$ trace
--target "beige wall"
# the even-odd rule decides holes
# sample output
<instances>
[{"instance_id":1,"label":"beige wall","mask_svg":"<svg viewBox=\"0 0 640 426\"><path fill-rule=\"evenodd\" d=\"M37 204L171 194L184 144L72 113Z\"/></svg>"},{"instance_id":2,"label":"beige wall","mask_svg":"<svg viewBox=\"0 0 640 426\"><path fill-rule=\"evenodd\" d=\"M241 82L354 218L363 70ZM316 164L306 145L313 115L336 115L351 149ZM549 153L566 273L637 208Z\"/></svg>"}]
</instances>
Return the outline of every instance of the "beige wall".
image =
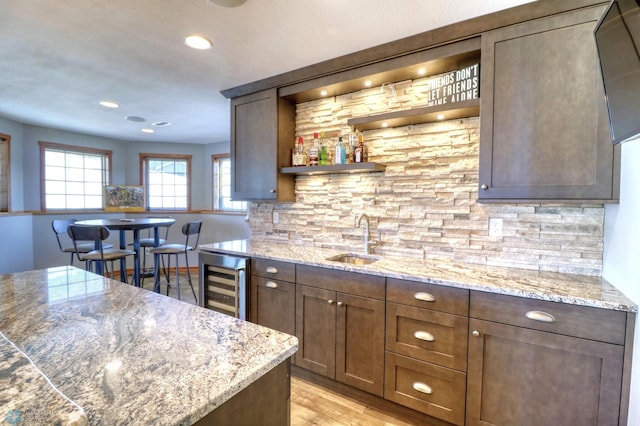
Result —
<instances>
[{"instance_id":1,"label":"beige wall","mask_svg":"<svg viewBox=\"0 0 640 426\"><path fill-rule=\"evenodd\" d=\"M310 176L297 176L296 181L296 203L251 203L250 224L252 236L303 244L343 248L347 250L362 250L362 229L355 228L355 216L366 212L372 218L372 238L380 240L376 253L431 259L449 259L462 262L595 275L601 275L602 267L604 205L477 204L479 128L478 117L365 132L365 140L370 152L369 160L387 165L385 173ZM344 96L298 104L296 116L296 134L310 143L314 131L324 130L329 134L348 133L347 118L425 105L427 89L423 81L397 83L395 100L388 89L373 88ZM497 227L489 234L489 223Z\"/></svg>"}]
</instances>

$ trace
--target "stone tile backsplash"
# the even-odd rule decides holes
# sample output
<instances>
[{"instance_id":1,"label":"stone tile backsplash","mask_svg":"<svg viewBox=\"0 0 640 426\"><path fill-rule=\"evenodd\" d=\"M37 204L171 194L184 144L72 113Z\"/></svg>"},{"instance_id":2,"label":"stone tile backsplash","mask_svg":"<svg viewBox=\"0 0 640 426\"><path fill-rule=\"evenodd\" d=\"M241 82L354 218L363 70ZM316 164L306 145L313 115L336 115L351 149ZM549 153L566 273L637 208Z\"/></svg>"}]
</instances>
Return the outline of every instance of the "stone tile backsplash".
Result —
<instances>
[{"instance_id":1,"label":"stone tile backsplash","mask_svg":"<svg viewBox=\"0 0 640 426\"><path fill-rule=\"evenodd\" d=\"M380 241L373 249L375 253L418 258L592 275L600 275L602 270L604 205L518 204L480 204L476 202L478 181L479 117L364 132L370 161L386 164L386 171L382 173L311 176L296 176L296 201L292 203L250 202L249 220L252 237L278 241L288 241L292 244L339 248L349 251L363 251L363 229L355 227L357 214L366 213L371 217L371 238ZM393 100L385 102L380 87L334 98L298 104L296 114L296 136L303 136L307 144L311 142L314 131L324 130L328 136L350 132L346 122L348 118L425 104L419 82L405 83L396 86Z\"/></svg>"}]
</instances>

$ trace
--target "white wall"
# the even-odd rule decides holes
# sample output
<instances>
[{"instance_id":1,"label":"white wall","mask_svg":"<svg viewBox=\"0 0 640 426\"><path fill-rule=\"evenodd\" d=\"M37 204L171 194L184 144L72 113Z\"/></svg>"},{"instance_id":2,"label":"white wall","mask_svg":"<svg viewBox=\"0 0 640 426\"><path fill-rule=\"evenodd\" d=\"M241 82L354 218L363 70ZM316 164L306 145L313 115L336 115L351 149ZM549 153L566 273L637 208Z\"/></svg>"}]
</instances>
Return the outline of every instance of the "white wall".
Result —
<instances>
[{"instance_id":1,"label":"white wall","mask_svg":"<svg viewBox=\"0 0 640 426\"><path fill-rule=\"evenodd\" d=\"M607 205L605 215L604 254L603 277L623 292L636 303L640 305L640 167L640 139L622 144L620 203L616 205ZM640 324L636 317L635 335L629 417L628 425L640 425L640 364Z\"/></svg>"}]
</instances>

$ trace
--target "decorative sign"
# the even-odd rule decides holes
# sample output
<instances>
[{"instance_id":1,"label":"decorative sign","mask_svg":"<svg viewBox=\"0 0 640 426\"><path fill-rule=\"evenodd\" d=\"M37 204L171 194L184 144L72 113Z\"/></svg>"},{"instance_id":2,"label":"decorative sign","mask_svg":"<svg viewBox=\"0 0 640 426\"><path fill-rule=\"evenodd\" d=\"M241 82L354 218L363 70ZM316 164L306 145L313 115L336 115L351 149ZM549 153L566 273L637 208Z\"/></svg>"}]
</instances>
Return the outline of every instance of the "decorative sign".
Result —
<instances>
[{"instance_id":1,"label":"decorative sign","mask_svg":"<svg viewBox=\"0 0 640 426\"><path fill-rule=\"evenodd\" d=\"M428 106L431 106L454 103L479 98L479 72L480 64L475 64L470 66L428 78L426 83L428 87Z\"/></svg>"},{"instance_id":2,"label":"decorative sign","mask_svg":"<svg viewBox=\"0 0 640 426\"><path fill-rule=\"evenodd\" d=\"M144 186L131 186L107 185L104 189L104 210L111 212L122 212L145 211L144 192Z\"/></svg>"}]
</instances>

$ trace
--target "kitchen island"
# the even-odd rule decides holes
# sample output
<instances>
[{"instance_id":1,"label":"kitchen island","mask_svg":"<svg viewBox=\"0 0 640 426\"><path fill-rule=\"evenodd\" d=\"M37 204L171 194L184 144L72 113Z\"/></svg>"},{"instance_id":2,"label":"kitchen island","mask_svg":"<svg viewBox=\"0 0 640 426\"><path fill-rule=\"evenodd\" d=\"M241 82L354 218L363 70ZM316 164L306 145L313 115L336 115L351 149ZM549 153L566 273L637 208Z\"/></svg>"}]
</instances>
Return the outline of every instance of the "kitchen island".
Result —
<instances>
[{"instance_id":1,"label":"kitchen island","mask_svg":"<svg viewBox=\"0 0 640 426\"><path fill-rule=\"evenodd\" d=\"M36 424L125 424L184 425L210 421L230 403L239 412L237 401L258 383L278 372L280 387L270 393L286 399L280 402L288 413L289 383L289 359L297 349L297 338L81 270L66 266L0 276L0 368L3 373L0 378L0 417L11 422L37 419Z\"/></svg>"}]
</instances>

